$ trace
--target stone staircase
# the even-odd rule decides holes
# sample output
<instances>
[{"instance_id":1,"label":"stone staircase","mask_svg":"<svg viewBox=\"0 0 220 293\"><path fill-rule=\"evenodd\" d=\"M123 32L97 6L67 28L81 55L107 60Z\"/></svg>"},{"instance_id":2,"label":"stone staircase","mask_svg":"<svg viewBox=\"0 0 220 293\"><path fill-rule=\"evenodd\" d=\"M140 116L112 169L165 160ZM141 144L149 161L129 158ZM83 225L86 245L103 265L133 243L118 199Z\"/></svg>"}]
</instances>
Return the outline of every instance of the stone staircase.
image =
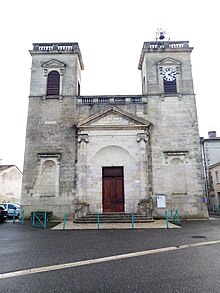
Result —
<instances>
[{"instance_id":1,"label":"stone staircase","mask_svg":"<svg viewBox=\"0 0 220 293\"><path fill-rule=\"evenodd\" d=\"M99 219L100 223L131 223L132 221L132 213L122 213L116 212L114 213L105 213L99 214ZM93 214L89 213L85 216L81 216L83 217L74 220L74 223L81 223L79 224L88 223L97 223L97 214ZM140 214L134 213L134 223L141 223L154 222L154 220L149 217Z\"/></svg>"}]
</instances>

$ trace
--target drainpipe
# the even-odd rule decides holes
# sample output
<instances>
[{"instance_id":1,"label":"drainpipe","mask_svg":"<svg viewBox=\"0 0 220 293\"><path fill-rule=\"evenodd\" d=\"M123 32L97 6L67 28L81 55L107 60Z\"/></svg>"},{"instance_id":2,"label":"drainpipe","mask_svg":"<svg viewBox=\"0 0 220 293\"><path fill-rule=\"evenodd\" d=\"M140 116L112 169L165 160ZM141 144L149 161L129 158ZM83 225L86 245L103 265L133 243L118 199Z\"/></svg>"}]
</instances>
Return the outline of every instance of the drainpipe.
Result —
<instances>
[{"instance_id":1,"label":"drainpipe","mask_svg":"<svg viewBox=\"0 0 220 293\"><path fill-rule=\"evenodd\" d=\"M208 213L209 212L210 214L210 204L209 189L208 176L207 172L208 172L206 160L206 158L204 144L204 137L200 137L200 141L202 153L203 168L204 167L203 171L205 179L205 192L207 200Z\"/></svg>"}]
</instances>

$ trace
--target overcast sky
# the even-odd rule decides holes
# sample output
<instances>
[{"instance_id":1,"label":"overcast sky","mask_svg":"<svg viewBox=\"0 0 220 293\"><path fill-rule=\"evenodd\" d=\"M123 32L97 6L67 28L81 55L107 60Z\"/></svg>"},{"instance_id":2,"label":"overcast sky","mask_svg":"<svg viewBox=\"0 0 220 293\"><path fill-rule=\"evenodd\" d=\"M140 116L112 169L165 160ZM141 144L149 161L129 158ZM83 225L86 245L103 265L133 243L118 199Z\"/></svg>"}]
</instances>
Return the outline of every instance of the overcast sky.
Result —
<instances>
[{"instance_id":1,"label":"overcast sky","mask_svg":"<svg viewBox=\"0 0 220 293\"><path fill-rule=\"evenodd\" d=\"M141 94L141 83L140 72L137 68L143 42L155 40L157 28L161 26L167 30L171 40L190 41L190 46L194 47L191 57L199 121L200 136L207 137L208 130L216 130L219 137L220 135L219 113L220 97L218 90L220 81L218 74L220 66L219 51L219 9L217 0L201 1L186 0L182 1L162 0L153 1L141 0L50 0L7 0L1 1L0 8L1 46L0 44L1 67L0 74L1 80L0 113L0 157L2 164L16 164L22 171L24 151L30 79L31 57L28 50L32 49L32 42L79 42L85 68L82 73L81 90L81 95L118 94Z\"/></svg>"}]
</instances>

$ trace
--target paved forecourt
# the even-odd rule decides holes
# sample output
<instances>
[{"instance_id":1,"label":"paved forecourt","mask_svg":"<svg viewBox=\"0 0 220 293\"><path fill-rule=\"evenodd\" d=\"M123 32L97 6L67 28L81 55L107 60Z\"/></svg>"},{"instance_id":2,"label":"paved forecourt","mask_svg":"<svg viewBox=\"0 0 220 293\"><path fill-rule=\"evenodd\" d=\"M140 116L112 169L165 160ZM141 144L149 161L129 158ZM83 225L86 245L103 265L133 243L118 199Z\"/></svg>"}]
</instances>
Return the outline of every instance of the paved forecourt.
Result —
<instances>
[{"instance_id":1,"label":"paved forecourt","mask_svg":"<svg viewBox=\"0 0 220 293\"><path fill-rule=\"evenodd\" d=\"M85 223L85 224L72 223L74 222L70 220L67 220L65 226L63 222L59 224L52 228L52 230L59 230L66 229L71 230L71 229L75 230L90 229L98 229L98 225L97 223L89 224ZM165 229L167 228L166 221L164 220L155 220L155 221L147 223L134 223L134 229L153 229L151 228ZM132 229L132 223L99 223L99 229ZM181 228L180 226L170 223L168 225L169 228Z\"/></svg>"}]
</instances>

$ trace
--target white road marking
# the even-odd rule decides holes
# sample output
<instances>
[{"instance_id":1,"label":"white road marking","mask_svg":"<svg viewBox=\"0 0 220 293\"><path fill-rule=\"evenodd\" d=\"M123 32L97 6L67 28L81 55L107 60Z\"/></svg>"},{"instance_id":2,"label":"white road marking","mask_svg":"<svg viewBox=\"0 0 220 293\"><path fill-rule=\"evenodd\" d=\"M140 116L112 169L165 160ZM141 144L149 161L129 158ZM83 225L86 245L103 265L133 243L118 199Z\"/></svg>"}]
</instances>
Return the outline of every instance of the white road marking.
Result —
<instances>
[{"instance_id":1,"label":"white road marking","mask_svg":"<svg viewBox=\"0 0 220 293\"><path fill-rule=\"evenodd\" d=\"M74 262L70 263L55 265L42 267L29 269L18 271L0 274L0 280L3 279L20 276L50 271L63 269L76 267L93 264L106 262L116 260L124 259L128 258L141 256L153 254L165 252L179 250L183 249L196 247L209 245L220 244L220 240L214 240L216 241L203 242L188 244L177 246L168 247L162 248L143 251L131 253L112 256L100 258Z\"/></svg>"}]
</instances>

